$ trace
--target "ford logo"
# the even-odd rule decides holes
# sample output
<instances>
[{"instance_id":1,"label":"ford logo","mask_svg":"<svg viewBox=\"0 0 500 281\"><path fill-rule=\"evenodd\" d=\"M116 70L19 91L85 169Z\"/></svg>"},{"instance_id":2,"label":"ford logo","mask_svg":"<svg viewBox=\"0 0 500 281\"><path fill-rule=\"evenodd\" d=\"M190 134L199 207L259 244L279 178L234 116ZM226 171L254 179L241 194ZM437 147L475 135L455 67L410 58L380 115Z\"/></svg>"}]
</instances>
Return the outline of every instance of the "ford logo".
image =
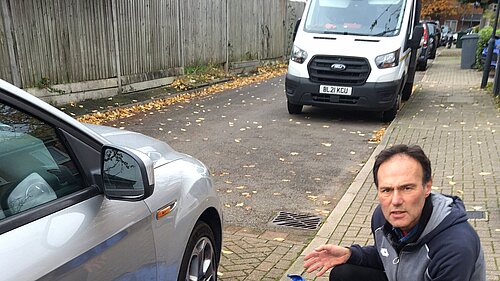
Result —
<instances>
[{"instance_id":1,"label":"ford logo","mask_svg":"<svg viewBox=\"0 0 500 281\"><path fill-rule=\"evenodd\" d=\"M332 64L330 68L335 71L344 71L346 69L346 65L342 64L335 63L337 64Z\"/></svg>"}]
</instances>

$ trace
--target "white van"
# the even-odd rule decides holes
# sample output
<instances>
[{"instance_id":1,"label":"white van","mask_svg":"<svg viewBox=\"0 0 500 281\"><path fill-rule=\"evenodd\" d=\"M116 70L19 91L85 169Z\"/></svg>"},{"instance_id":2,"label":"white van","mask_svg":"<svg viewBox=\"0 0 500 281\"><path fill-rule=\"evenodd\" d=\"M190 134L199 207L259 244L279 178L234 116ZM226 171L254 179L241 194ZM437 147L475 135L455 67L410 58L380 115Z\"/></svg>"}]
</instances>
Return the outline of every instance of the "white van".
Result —
<instances>
[{"instance_id":1,"label":"white van","mask_svg":"<svg viewBox=\"0 0 500 281\"><path fill-rule=\"evenodd\" d=\"M416 55L420 45L423 29L419 24L420 8L420 0L308 0L301 20L297 22L294 43L285 82L288 110L290 114L301 114L304 105L320 106L338 109L376 111L382 112L383 121L392 121L396 115L402 100L407 100L411 96L416 65Z\"/></svg>"}]
</instances>

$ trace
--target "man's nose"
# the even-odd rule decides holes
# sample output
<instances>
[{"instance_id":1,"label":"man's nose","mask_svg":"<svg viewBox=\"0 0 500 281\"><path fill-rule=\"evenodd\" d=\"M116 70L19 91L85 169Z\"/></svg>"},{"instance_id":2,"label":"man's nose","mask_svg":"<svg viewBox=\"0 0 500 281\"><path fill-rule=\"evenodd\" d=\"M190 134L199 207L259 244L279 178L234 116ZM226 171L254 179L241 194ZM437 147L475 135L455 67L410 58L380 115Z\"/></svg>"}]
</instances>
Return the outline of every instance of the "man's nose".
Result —
<instances>
[{"instance_id":1,"label":"man's nose","mask_svg":"<svg viewBox=\"0 0 500 281\"><path fill-rule=\"evenodd\" d=\"M402 196L398 190L395 190L393 193L391 200L392 205L396 205L397 206L402 204L403 200Z\"/></svg>"}]
</instances>

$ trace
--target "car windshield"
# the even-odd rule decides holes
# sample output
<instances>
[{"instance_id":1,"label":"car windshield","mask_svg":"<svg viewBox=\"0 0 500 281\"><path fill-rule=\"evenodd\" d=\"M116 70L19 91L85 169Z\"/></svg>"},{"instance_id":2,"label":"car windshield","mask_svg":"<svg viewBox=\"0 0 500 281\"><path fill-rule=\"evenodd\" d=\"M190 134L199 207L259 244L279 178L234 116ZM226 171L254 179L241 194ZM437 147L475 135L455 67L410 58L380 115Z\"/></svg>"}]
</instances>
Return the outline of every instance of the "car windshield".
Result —
<instances>
[{"instance_id":1,"label":"car windshield","mask_svg":"<svg viewBox=\"0 0 500 281\"><path fill-rule=\"evenodd\" d=\"M398 35L401 28L406 0L312 0L305 25L305 31L313 33L349 34L367 36L394 36Z\"/></svg>"}]
</instances>

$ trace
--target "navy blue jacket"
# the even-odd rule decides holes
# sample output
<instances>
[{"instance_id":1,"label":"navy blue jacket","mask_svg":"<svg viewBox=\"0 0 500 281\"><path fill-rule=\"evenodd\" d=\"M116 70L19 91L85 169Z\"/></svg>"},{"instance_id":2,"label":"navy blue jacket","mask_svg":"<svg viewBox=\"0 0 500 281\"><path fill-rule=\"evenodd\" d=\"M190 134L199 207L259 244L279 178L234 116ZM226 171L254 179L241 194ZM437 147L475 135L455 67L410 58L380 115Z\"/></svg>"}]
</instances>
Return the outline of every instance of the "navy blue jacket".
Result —
<instances>
[{"instance_id":1,"label":"navy blue jacket","mask_svg":"<svg viewBox=\"0 0 500 281\"><path fill-rule=\"evenodd\" d=\"M385 219L379 205L375 210L372 219L372 231L374 235L375 245L362 247L356 244L350 247L352 253L348 263L380 269L385 271L389 281L432 281L486 281L485 260L478 235L468 222L463 202L457 197L450 197L435 192L431 193L432 211L423 226L420 235L408 243L401 244L395 241L394 234L390 225Z\"/></svg>"}]
</instances>

